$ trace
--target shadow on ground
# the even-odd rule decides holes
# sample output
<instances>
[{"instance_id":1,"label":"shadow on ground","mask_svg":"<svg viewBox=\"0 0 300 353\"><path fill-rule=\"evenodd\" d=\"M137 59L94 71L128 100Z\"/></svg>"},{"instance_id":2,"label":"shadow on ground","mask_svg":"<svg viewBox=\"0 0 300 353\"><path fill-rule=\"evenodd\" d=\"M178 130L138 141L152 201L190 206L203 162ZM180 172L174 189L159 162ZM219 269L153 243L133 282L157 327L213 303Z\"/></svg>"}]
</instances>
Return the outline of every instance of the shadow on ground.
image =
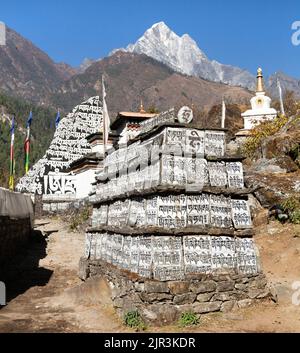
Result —
<instances>
[{"instance_id":1,"label":"shadow on ground","mask_svg":"<svg viewBox=\"0 0 300 353\"><path fill-rule=\"evenodd\" d=\"M47 255L46 251L47 245L47 239L50 233L44 234L38 230L34 230L31 236L27 247L21 251L11 259L7 259L6 263L1 265L0 272L0 281L4 281L6 288L6 302L8 303L12 300L32 287L37 286L45 286L49 281L52 275L53 271L39 267L39 261Z\"/></svg>"}]
</instances>

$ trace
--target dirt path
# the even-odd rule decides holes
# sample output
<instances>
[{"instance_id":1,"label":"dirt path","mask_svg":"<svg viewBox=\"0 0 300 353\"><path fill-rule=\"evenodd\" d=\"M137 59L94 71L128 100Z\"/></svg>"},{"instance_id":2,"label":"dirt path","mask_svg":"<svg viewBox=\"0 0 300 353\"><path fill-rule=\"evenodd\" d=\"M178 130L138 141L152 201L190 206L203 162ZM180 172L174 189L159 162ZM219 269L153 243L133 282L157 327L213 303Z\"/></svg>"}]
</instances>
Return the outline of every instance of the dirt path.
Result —
<instances>
[{"instance_id":1,"label":"dirt path","mask_svg":"<svg viewBox=\"0 0 300 353\"><path fill-rule=\"evenodd\" d=\"M93 297L88 300L82 301L80 295L89 298L89 293L84 293L84 287L78 276L78 263L84 248L84 234L69 232L68 226L59 220L45 219L36 221L37 227L47 239L46 252L39 261L38 267L34 267L36 253L42 253L43 242L35 242L30 248L21 266L20 274L14 282L7 284L8 295L14 297L0 312L0 332L119 332L122 328L106 296L93 303Z\"/></svg>"},{"instance_id":2,"label":"dirt path","mask_svg":"<svg viewBox=\"0 0 300 353\"><path fill-rule=\"evenodd\" d=\"M105 284L100 282L88 281L83 284L77 276L78 263L84 248L84 234L70 232L67 225L63 221L50 219L43 219L36 222L42 235L42 240L36 241L29 249L25 259L19 265L20 269L16 281L8 284L8 293L11 298L7 306L0 310L0 332L122 332L126 330L114 313ZM149 328L148 331L157 332L300 332L300 305L293 305L292 300L293 291L292 282L300 280L300 226L286 225L281 225L276 221L258 228L256 239L260 252L264 271L277 290L279 299L278 303L266 302L226 314L216 313L202 316L198 327L191 329L182 329L177 326L171 326L160 328ZM43 241L46 236L47 242Z\"/></svg>"}]
</instances>

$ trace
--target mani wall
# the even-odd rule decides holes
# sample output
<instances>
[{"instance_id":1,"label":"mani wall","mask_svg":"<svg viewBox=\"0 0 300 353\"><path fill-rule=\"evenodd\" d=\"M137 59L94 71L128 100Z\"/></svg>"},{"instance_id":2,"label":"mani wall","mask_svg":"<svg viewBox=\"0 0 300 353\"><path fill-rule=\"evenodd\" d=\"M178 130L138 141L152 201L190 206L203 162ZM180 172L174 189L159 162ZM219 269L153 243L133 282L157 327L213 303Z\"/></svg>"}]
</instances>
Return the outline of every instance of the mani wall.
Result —
<instances>
[{"instance_id":1,"label":"mani wall","mask_svg":"<svg viewBox=\"0 0 300 353\"><path fill-rule=\"evenodd\" d=\"M94 193L89 199L93 206L91 225L86 234L86 252L80 263L80 275L84 279L90 276L103 275L111 286L113 302L119 313L123 314L129 310L138 309L146 321L160 323L173 321L183 311L191 310L198 313L217 311L227 311L237 306L245 306L270 295L265 278L261 270L258 251L253 238L252 222L248 201L249 190L244 185L241 157L226 157L225 131L193 129L190 124L178 123L174 109L155 118L155 123L147 122L151 129L147 129L128 145L109 153L104 162L104 171L98 175Z\"/></svg>"},{"instance_id":2,"label":"mani wall","mask_svg":"<svg viewBox=\"0 0 300 353\"><path fill-rule=\"evenodd\" d=\"M24 247L28 242L31 232L33 228L34 216L33 204L30 196L18 193L12 192L6 189L0 188L0 273L1 271L1 265L12 260L14 255L24 249Z\"/></svg>"},{"instance_id":3,"label":"mani wall","mask_svg":"<svg viewBox=\"0 0 300 353\"><path fill-rule=\"evenodd\" d=\"M26 176L22 177L16 188L18 191L32 193L42 195L44 200L55 200L56 202L60 200L71 200L75 199L78 186L76 176L66 172L72 162L91 152L91 148L85 137L89 135L101 131L103 124L102 103L98 96L89 99L74 108L73 111L61 120L57 128L52 141L46 153L30 170Z\"/></svg>"}]
</instances>

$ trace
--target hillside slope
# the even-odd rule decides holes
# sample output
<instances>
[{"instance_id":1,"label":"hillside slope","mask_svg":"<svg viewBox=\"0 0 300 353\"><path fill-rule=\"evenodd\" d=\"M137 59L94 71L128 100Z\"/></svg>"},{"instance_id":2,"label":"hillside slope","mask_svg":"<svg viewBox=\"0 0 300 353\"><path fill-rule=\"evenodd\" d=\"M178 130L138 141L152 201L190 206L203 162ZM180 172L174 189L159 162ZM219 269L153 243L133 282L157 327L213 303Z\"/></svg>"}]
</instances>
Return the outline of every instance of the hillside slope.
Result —
<instances>
[{"instance_id":1,"label":"hillside slope","mask_svg":"<svg viewBox=\"0 0 300 353\"><path fill-rule=\"evenodd\" d=\"M49 94L54 93L63 81L71 77L76 72L69 65L62 63L57 64L46 54L32 43L13 30L7 27L6 30L6 46L0 46L0 89L10 94L24 98L40 104L45 103Z\"/></svg>"},{"instance_id":2,"label":"hillside slope","mask_svg":"<svg viewBox=\"0 0 300 353\"><path fill-rule=\"evenodd\" d=\"M100 61L94 63L83 73L75 76L63 83L58 92L51 97L51 104L55 106L61 106L68 110L81 101L91 96L101 94L101 78L104 73L106 84L108 107L113 117L118 111L131 110L135 111L139 109L140 101L142 98L145 108L155 107L160 111L166 110L173 106L185 104L193 104L199 110L209 109L213 105L221 102L223 95L229 102L249 102L251 94L248 90L223 84L211 82L206 80L176 73L167 66L147 56L119 51L113 55Z\"/></svg>"}]
</instances>

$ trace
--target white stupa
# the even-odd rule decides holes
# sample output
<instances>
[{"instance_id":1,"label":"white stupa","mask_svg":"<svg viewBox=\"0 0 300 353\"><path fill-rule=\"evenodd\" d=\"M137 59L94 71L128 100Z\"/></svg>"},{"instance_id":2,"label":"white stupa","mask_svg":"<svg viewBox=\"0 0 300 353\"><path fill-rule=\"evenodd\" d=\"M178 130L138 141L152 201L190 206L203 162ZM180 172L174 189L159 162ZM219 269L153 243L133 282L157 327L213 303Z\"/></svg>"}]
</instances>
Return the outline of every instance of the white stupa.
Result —
<instances>
[{"instance_id":1,"label":"white stupa","mask_svg":"<svg viewBox=\"0 0 300 353\"><path fill-rule=\"evenodd\" d=\"M257 71L257 78L256 95L250 100L251 104L251 108L242 114L244 121L244 130L250 130L263 121L272 120L277 116L277 111L273 108L270 107L271 103L271 98L267 96L264 91L263 79L262 70L260 67Z\"/></svg>"}]
</instances>

